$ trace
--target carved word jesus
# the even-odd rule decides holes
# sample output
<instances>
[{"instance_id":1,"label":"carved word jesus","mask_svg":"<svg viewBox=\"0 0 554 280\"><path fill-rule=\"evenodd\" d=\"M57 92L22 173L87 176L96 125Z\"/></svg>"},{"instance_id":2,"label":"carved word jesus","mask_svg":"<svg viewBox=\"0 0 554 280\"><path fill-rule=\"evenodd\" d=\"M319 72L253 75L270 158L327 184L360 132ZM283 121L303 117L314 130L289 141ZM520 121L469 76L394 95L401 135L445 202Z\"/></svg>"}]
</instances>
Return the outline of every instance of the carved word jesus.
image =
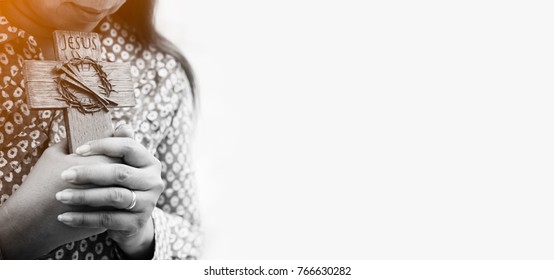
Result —
<instances>
[{"instance_id":1,"label":"carved word jesus","mask_svg":"<svg viewBox=\"0 0 554 280\"><path fill-rule=\"evenodd\" d=\"M111 136L114 132L108 107L128 107L136 105L129 63L111 63L99 61L101 57L100 39L99 34L70 31L54 31L54 48L57 61L25 61L24 68L27 96L27 101L32 109L64 109L69 148L70 152L88 141Z\"/></svg>"},{"instance_id":2,"label":"carved word jesus","mask_svg":"<svg viewBox=\"0 0 554 280\"><path fill-rule=\"evenodd\" d=\"M98 35L94 34L90 36L85 37L78 35L78 34L74 36L69 34L62 34L62 40L59 41L59 47L61 51L66 51L68 48L72 50L80 50L81 48L86 49L90 49L94 51L100 48L97 42L99 42Z\"/></svg>"}]
</instances>

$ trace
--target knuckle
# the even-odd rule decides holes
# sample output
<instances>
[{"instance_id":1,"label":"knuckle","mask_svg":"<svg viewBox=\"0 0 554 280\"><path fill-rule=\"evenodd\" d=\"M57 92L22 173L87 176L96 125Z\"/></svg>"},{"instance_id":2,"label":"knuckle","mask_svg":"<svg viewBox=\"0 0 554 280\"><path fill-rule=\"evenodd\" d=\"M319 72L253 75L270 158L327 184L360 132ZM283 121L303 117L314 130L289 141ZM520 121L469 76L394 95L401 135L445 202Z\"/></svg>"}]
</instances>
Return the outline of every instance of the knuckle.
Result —
<instances>
[{"instance_id":1,"label":"knuckle","mask_svg":"<svg viewBox=\"0 0 554 280\"><path fill-rule=\"evenodd\" d=\"M73 202L77 204L85 204L87 202L87 198L85 192L81 191L76 191L78 192L74 192L73 197Z\"/></svg>"},{"instance_id":2,"label":"knuckle","mask_svg":"<svg viewBox=\"0 0 554 280\"><path fill-rule=\"evenodd\" d=\"M73 218L73 223L78 226L82 226L86 224L85 219L83 216L84 215L75 215Z\"/></svg>"},{"instance_id":3,"label":"knuckle","mask_svg":"<svg viewBox=\"0 0 554 280\"><path fill-rule=\"evenodd\" d=\"M136 231L137 231L145 226L147 222L147 220L141 218L137 218L135 224L134 222L134 227Z\"/></svg>"},{"instance_id":4,"label":"knuckle","mask_svg":"<svg viewBox=\"0 0 554 280\"><path fill-rule=\"evenodd\" d=\"M156 207L157 201L159 196L157 195L155 196L149 196L149 198L141 203L141 206L142 204L146 212L150 212Z\"/></svg>"},{"instance_id":5,"label":"knuckle","mask_svg":"<svg viewBox=\"0 0 554 280\"><path fill-rule=\"evenodd\" d=\"M115 203L117 203L123 201L123 195L120 189L116 188L110 188L108 192L108 201Z\"/></svg>"},{"instance_id":6,"label":"knuckle","mask_svg":"<svg viewBox=\"0 0 554 280\"><path fill-rule=\"evenodd\" d=\"M131 235L134 235L140 231L140 228L138 224L134 224L131 226L130 227L128 231Z\"/></svg>"},{"instance_id":7,"label":"knuckle","mask_svg":"<svg viewBox=\"0 0 554 280\"><path fill-rule=\"evenodd\" d=\"M123 242L134 235L136 235L135 234L127 230L122 230L118 231L112 231L110 232L110 236L114 241L119 242L117 243Z\"/></svg>"},{"instance_id":8,"label":"knuckle","mask_svg":"<svg viewBox=\"0 0 554 280\"><path fill-rule=\"evenodd\" d=\"M99 220L99 225L102 227L106 227L106 228L110 226L112 222L112 216L108 213L100 213Z\"/></svg>"},{"instance_id":9,"label":"knuckle","mask_svg":"<svg viewBox=\"0 0 554 280\"><path fill-rule=\"evenodd\" d=\"M165 189L165 185L164 181L160 178L157 178L152 185L152 187L156 192L161 193Z\"/></svg>"},{"instance_id":10,"label":"knuckle","mask_svg":"<svg viewBox=\"0 0 554 280\"><path fill-rule=\"evenodd\" d=\"M76 167L73 169L75 172L75 181L80 182L89 178L91 178L91 173L89 169L90 168L80 168Z\"/></svg>"},{"instance_id":11,"label":"knuckle","mask_svg":"<svg viewBox=\"0 0 554 280\"><path fill-rule=\"evenodd\" d=\"M162 166L162 165L161 161L157 158L154 157L154 164L153 164L155 168L155 169L157 172L161 172Z\"/></svg>"},{"instance_id":12,"label":"knuckle","mask_svg":"<svg viewBox=\"0 0 554 280\"><path fill-rule=\"evenodd\" d=\"M127 138L125 138L123 144L122 148L124 154L134 154L136 151L136 143L133 139Z\"/></svg>"},{"instance_id":13,"label":"knuckle","mask_svg":"<svg viewBox=\"0 0 554 280\"><path fill-rule=\"evenodd\" d=\"M127 238L135 236L139 231L139 229L135 226L129 226L129 229L125 230L124 233L125 237L127 237Z\"/></svg>"},{"instance_id":14,"label":"knuckle","mask_svg":"<svg viewBox=\"0 0 554 280\"><path fill-rule=\"evenodd\" d=\"M123 183L127 181L131 174L130 169L125 166L121 165L116 165L114 169L114 178L117 183Z\"/></svg>"},{"instance_id":15,"label":"knuckle","mask_svg":"<svg viewBox=\"0 0 554 280\"><path fill-rule=\"evenodd\" d=\"M151 201L150 202L148 205L148 211L151 213L157 205L157 201L159 197L160 196L156 197L156 199L154 199Z\"/></svg>"},{"instance_id":16,"label":"knuckle","mask_svg":"<svg viewBox=\"0 0 554 280\"><path fill-rule=\"evenodd\" d=\"M131 219L125 226L125 230L121 231L126 237L130 237L135 235L140 232L140 228L141 230L139 219L135 218L136 219Z\"/></svg>"}]
</instances>

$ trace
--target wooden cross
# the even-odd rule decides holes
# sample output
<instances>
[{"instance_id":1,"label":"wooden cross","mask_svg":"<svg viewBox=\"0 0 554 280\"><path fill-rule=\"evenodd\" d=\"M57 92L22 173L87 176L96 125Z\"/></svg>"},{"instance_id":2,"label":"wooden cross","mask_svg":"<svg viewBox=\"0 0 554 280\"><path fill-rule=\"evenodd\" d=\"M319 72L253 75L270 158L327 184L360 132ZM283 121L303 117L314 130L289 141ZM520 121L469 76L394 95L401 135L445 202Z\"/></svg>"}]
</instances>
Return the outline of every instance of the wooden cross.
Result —
<instances>
[{"instance_id":1,"label":"wooden cross","mask_svg":"<svg viewBox=\"0 0 554 280\"><path fill-rule=\"evenodd\" d=\"M24 62L24 73L28 103L31 109L63 109L67 131L68 145L71 154L77 147L91 140L112 136L113 128L108 107L130 107L136 104L129 63L113 63L101 62L101 46L99 34L93 33L66 31L56 31L53 33L55 54L58 61L44 61L28 60ZM87 63L76 65L64 63L76 58L80 61L91 59L98 62L92 65L101 67L103 74ZM73 97L71 102L63 98L60 88L60 81L66 82L64 89ZM80 103L97 105L96 109L86 113ZM103 82L101 75L105 75ZM106 89L107 82L110 89Z\"/></svg>"}]
</instances>

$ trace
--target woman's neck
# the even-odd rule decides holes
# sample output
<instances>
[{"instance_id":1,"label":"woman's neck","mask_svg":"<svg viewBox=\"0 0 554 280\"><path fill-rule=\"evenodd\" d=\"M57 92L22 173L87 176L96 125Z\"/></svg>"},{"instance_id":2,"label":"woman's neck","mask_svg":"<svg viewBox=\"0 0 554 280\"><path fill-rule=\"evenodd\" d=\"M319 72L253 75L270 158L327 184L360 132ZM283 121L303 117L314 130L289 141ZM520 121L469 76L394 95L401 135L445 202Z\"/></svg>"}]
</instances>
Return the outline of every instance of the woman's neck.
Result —
<instances>
[{"instance_id":1,"label":"woman's neck","mask_svg":"<svg viewBox=\"0 0 554 280\"><path fill-rule=\"evenodd\" d=\"M27 4L26 1L21 1L4 1L0 2L0 8L2 12L8 19L11 24L26 31L26 32L34 37L38 45L42 50L44 58L50 60L55 60L54 53L52 32L56 29L55 28L44 25L37 21L38 17Z\"/></svg>"}]
</instances>

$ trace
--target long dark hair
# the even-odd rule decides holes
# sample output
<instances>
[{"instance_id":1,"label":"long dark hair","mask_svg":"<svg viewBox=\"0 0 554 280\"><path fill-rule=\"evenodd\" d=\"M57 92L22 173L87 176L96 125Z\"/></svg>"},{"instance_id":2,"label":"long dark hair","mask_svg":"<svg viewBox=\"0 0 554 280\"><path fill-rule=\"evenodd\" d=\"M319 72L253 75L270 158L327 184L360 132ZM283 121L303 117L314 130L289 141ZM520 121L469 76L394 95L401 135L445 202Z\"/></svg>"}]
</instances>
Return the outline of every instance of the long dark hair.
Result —
<instances>
[{"instance_id":1,"label":"long dark hair","mask_svg":"<svg viewBox=\"0 0 554 280\"><path fill-rule=\"evenodd\" d=\"M196 91L196 82L192 68L190 64L183 54L176 48L176 46L158 32L155 26L155 12L156 0L129 0L116 12L115 16L120 18L127 22L132 27L136 30L138 38L144 46L151 45L175 57L184 69L192 90L193 98L197 100Z\"/></svg>"}]
</instances>

